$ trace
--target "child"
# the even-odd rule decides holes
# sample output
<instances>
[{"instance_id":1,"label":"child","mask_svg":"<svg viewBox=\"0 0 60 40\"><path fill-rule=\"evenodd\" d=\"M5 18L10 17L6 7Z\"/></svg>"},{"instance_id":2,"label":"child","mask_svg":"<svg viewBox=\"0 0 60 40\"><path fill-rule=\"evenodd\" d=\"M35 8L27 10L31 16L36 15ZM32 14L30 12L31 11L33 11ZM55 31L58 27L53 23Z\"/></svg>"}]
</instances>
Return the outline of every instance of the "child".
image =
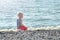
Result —
<instances>
[{"instance_id":1,"label":"child","mask_svg":"<svg viewBox=\"0 0 60 40\"><path fill-rule=\"evenodd\" d=\"M23 31L27 30L27 26L26 28L22 23L23 14L20 12L18 14L18 18L20 19L17 19L17 30L25 30Z\"/></svg>"}]
</instances>

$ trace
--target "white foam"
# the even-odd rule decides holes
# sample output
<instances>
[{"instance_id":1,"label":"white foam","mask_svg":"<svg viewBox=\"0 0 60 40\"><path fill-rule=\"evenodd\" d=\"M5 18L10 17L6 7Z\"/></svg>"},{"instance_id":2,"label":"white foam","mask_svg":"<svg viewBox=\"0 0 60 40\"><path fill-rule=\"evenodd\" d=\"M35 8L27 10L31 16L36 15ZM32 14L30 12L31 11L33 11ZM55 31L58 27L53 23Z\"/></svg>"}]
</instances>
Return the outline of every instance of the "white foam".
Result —
<instances>
[{"instance_id":1,"label":"white foam","mask_svg":"<svg viewBox=\"0 0 60 40\"><path fill-rule=\"evenodd\" d=\"M49 27L43 27L35 28L31 27L27 29L29 30L59 30L60 28L60 26L47 26Z\"/></svg>"},{"instance_id":2,"label":"white foam","mask_svg":"<svg viewBox=\"0 0 60 40\"><path fill-rule=\"evenodd\" d=\"M60 26L50 26L46 27L42 27L36 28L30 27L29 26L27 30L60 30ZM1 31L0 29L0 33L2 31L12 31L17 32L17 29L3 29Z\"/></svg>"},{"instance_id":3,"label":"white foam","mask_svg":"<svg viewBox=\"0 0 60 40\"><path fill-rule=\"evenodd\" d=\"M6 32L12 31L17 32L17 29L2 29L1 31L0 29L0 33L2 31L8 31Z\"/></svg>"}]
</instances>

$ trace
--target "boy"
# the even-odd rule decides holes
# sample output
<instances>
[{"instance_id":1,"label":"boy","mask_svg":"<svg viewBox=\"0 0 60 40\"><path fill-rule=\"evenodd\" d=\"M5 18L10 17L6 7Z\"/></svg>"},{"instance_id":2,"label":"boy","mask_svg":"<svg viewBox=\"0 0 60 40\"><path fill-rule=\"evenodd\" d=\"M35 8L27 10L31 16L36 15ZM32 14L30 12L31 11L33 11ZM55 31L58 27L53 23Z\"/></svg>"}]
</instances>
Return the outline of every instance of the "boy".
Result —
<instances>
[{"instance_id":1,"label":"boy","mask_svg":"<svg viewBox=\"0 0 60 40\"><path fill-rule=\"evenodd\" d=\"M22 23L23 14L20 12L18 14L18 18L20 19L17 19L17 30L25 30L23 31L27 30L27 26L26 28Z\"/></svg>"}]
</instances>

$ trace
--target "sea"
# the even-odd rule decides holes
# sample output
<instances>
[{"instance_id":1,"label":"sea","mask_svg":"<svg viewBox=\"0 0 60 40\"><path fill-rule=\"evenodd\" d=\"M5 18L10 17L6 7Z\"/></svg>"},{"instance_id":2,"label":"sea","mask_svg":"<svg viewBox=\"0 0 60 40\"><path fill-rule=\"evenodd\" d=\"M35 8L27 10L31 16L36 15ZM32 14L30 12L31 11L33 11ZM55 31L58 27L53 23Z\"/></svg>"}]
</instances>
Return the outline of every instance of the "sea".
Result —
<instances>
[{"instance_id":1,"label":"sea","mask_svg":"<svg viewBox=\"0 0 60 40\"><path fill-rule=\"evenodd\" d=\"M23 23L26 27L30 28L28 27L36 28L45 27L45 28L49 26L49 27L53 26L54 27L60 26L60 0L0 0L0 30L3 29L16 29L17 27L17 21L18 17L17 16L18 12L22 12L23 14L23 18L22 21L23 19Z\"/></svg>"}]
</instances>

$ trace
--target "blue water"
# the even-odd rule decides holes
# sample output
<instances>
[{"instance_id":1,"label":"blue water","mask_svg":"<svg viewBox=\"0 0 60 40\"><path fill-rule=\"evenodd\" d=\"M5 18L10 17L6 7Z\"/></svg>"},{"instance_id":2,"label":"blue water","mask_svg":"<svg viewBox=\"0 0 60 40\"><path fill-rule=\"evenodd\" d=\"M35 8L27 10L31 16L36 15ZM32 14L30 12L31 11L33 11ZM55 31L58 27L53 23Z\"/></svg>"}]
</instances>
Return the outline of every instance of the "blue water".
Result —
<instances>
[{"instance_id":1,"label":"blue water","mask_svg":"<svg viewBox=\"0 0 60 40\"><path fill-rule=\"evenodd\" d=\"M38 27L45 27L52 26L56 26L60 25L60 0L0 0L0 29L15 29L17 25L16 24L17 16L17 12L21 11L21 13L22 11L24 15L23 22L27 27L35 27L33 28Z\"/></svg>"}]
</instances>

